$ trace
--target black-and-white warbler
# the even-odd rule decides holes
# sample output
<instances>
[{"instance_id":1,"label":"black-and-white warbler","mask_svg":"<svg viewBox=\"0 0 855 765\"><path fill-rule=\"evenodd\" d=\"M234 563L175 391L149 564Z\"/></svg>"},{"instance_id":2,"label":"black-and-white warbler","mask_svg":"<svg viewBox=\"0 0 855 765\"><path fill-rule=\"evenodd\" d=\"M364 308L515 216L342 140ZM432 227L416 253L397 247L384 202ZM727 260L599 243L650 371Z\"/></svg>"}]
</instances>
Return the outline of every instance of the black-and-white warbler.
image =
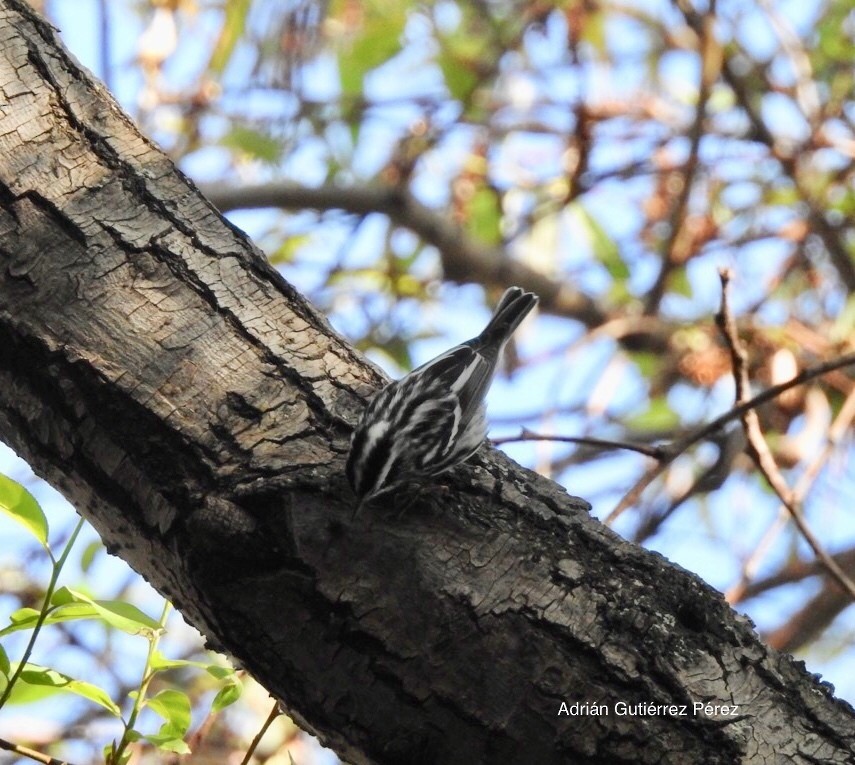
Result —
<instances>
[{"instance_id":1,"label":"black-and-white warbler","mask_svg":"<svg viewBox=\"0 0 855 765\"><path fill-rule=\"evenodd\" d=\"M359 501L356 509L375 497L408 482L436 475L462 462L472 455L485 440L487 427L484 401L503 347L522 321L537 303L537 295L512 286L504 293L489 322L480 335L445 352L383 388L369 404L354 432L346 468L347 477Z\"/></svg>"}]
</instances>

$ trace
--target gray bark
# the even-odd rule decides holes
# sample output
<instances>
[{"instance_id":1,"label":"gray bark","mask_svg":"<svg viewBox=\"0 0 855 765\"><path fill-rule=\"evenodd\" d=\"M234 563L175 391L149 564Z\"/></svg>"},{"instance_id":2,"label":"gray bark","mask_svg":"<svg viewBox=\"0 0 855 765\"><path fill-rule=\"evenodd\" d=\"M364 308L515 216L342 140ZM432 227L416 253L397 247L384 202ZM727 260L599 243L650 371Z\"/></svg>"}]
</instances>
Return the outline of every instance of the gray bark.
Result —
<instances>
[{"instance_id":1,"label":"gray bark","mask_svg":"<svg viewBox=\"0 0 855 765\"><path fill-rule=\"evenodd\" d=\"M448 474L448 492L416 497L409 509L377 506L351 521L352 499L342 474L351 426L379 377L207 202L64 51L52 32L21 0L0 0L0 435L90 520L112 550L147 578L218 648L236 657L305 726L352 763L852 763L855 713L798 664L761 644L750 625L697 577L617 537L587 515L586 503L485 447L471 463ZM618 704L688 705L686 714L618 714ZM560 715L561 702L607 704L608 715ZM736 716L691 713L694 701L737 706Z\"/></svg>"}]
</instances>

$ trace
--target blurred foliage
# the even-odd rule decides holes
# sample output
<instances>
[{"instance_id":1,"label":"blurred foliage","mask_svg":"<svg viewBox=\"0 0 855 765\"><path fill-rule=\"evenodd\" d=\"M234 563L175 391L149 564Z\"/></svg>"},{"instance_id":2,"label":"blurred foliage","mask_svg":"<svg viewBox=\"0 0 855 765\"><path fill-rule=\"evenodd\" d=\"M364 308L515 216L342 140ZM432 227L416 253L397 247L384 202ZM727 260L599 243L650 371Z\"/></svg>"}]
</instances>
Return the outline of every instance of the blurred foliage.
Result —
<instances>
[{"instance_id":1,"label":"blurred foliage","mask_svg":"<svg viewBox=\"0 0 855 765\"><path fill-rule=\"evenodd\" d=\"M65 586L56 586L84 523L82 518L77 521L59 556L55 556L49 543L49 523L41 506L25 487L5 475L0 475L0 512L24 527L43 549L50 561L51 575L39 608L23 607L9 614L9 625L0 630L0 641L17 632L27 636L20 660L12 662L8 651L0 644L0 710L46 700L57 694L70 694L96 705L121 723L121 735L103 748L105 765L126 765L134 754L133 742L145 741L160 751L187 754L191 751L185 740L191 722L191 699L184 691L169 687L148 697L148 690L162 673L182 667L207 671L221 686L211 702L211 712L216 713L238 700L241 694L241 685L233 669L216 663L165 658L157 649L165 630L170 605L163 604L161 618L157 621L126 600L96 600L83 593ZM149 645L139 684L127 692L129 710L126 716L107 690L99 685L29 661L43 630L53 625L95 621L105 628L143 637ZM144 733L137 727L143 709L149 709L163 720L157 733ZM91 562L91 544L83 554L81 569L87 569L87 559ZM83 632L87 644L94 635L90 632Z\"/></svg>"},{"instance_id":2,"label":"blurred foliage","mask_svg":"<svg viewBox=\"0 0 855 765\"><path fill-rule=\"evenodd\" d=\"M520 348L509 356L515 389L490 410L495 429L548 431L638 441L670 440L730 407L733 395L730 361L711 320L719 302L718 266L734 268L733 300L757 389L852 350L855 331L855 185L855 11L849 2L792 3L781 0L720 0L712 10L702 0L396 2L392 0L150 0L112 0L101 5L107 34L93 55L123 104L189 175L214 189L276 182L298 190L263 212L233 214L267 251L272 261L362 349L402 370L471 333L459 325L483 321L481 291L448 283L482 285L492 301L515 265L557 287L542 303L542 317L520 333ZM755 618L774 645L793 651L807 645L786 635L824 635L813 654L844 678L853 659L851 614L830 622L849 605L845 597L818 622L810 604L817 590L833 590L730 432L719 434L678 460L615 525L620 532L648 543L703 575ZM844 368L782 396L758 411L775 455L823 545L850 561L855 529L846 513L855 503L852 457L853 373ZM513 454L586 496L603 518L650 463L643 457L586 447L525 444ZM67 15L78 0L57 0L50 7L76 46ZM402 212L401 197L420 203L429 219L418 226ZM328 203L301 204L300 189L330 189ZM473 252L499 264L486 280ZM404 197L376 195L377 189L393 189Z\"/></svg>"}]
</instances>

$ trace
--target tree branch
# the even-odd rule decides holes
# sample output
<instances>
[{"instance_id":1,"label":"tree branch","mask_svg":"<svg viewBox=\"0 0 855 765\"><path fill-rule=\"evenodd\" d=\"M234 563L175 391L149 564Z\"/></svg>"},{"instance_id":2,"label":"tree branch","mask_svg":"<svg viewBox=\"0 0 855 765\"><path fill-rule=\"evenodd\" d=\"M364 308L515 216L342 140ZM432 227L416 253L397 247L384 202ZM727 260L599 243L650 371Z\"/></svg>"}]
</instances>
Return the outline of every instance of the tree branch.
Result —
<instances>
[{"instance_id":1,"label":"tree branch","mask_svg":"<svg viewBox=\"0 0 855 765\"><path fill-rule=\"evenodd\" d=\"M690 257L690 233L686 225L689 202L699 164L700 145L704 134L704 124L708 102L712 87L719 75L721 64L721 49L714 32L715 16L715 0L710 3L710 11L701 17L698 28L698 43L700 62L700 75L695 116L688 132L690 145L688 156L682 170L682 184L670 214L669 233L662 252L662 264L656 280L645 299L644 314L649 315L656 313L666 289L671 272Z\"/></svg>"},{"instance_id":2,"label":"tree branch","mask_svg":"<svg viewBox=\"0 0 855 765\"><path fill-rule=\"evenodd\" d=\"M555 314L575 319L590 327L600 325L607 318L592 299L565 283L557 282L524 264L511 258L504 249L486 247L472 240L462 229L440 213L421 204L404 187L342 187L330 185L314 188L291 183L272 183L256 186L234 187L212 184L202 186L203 193L222 212L238 209L270 208L332 210L337 209L359 215L377 213L385 215L396 225L409 229L438 250L446 278L461 283L491 284L504 287L518 285L539 295L542 307Z\"/></svg>"},{"instance_id":3,"label":"tree branch","mask_svg":"<svg viewBox=\"0 0 855 765\"><path fill-rule=\"evenodd\" d=\"M807 368L789 380L768 388L747 401L740 403L711 421L691 431L681 438L664 447L665 453L659 463L642 476L639 480L625 495L604 521L608 525L626 510L637 502L643 492L667 467L675 459L696 443L708 438L723 426L732 421L740 418L746 413L779 396L784 392L811 380L847 366L855 365L855 351L832 360Z\"/></svg>"},{"instance_id":4,"label":"tree branch","mask_svg":"<svg viewBox=\"0 0 855 765\"><path fill-rule=\"evenodd\" d=\"M536 441L548 441L564 443L571 443L599 447L605 449L620 449L633 451L658 460L664 456L663 447L652 446L645 444L618 441L588 437L581 437L539 434L523 427L521 435L489 439L492 445L496 446L508 443Z\"/></svg>"},{"instance_id":5,"label":"tree branch","mask_svg":"<svg viewBox=\"0 0 855 765\"><path fill-rule=\"evenodd\" d=\"M72 765L69 762L52 757L27 747L10 742L4 739L0 738L0 749L12 752L44 765Z\"/></svg>"},{"instance_id":6,"label":"tree branch","mask_svg":"<svg viewBox=\"0 0 855 765\"><path fill-rule=\"evenodd\" d=\"M724 59L721 71L724 81L730 86L740 106L748 118L754 139L764 144L773 158L777 160L784 172L792 182L808 212L807 221L822 242L828 253L831 262L849 292L855 291L855 265L840 230L827 220L801 176L798 165L798 153L786 153L782 151L775 136L766 124L761 113L751 99L752 89L746 84L745 77L733 63L732 56ZM676 3L690 27L699 38L703 33L704 17L692 8L690 3L680 0ZM764 69L757 72L769 85ZM810 115L819 120L818 115Z\"/></svg>"},{"instance_id":7,"label":"tree branch","mask_svg":"<svg viewBox=\"0 0 855 765\"><path fill-rule=\"evenodd\" d=\"M750 454L756 465L780 499L804 538L829 572L851 598L855 600L855 584L826 550L813 533L804 517L801 506L796 501L777 465L763 436L756 413L752 408L743 413L741 418ZM731 276L730 269L721 268L720 273L722 288L721 308L715 319L731 353L736 391L737 404L745 403L750 389L747 367L747 354L739 338L734 319L729 309L728 286Z\"/></svg>"},{"instance_id":8,"label":"tree branch","mask_svg":"<svg viewBox=\"0 0 855 765\"><path fill-rule=\"evenodd\" d=\"M849 429L855 416L855 382L852 388L828 431L826 445L807 466L799 478L793 490L794 501L798 506L803 502L814 482L836 447ZM729 603L737 603L755 593L762 592L762 588L757 590L750 582L765 553L770 549L773 540L783 527L782 521L789 517L786 507L781 506L778 517L764 535L749 558L743 565L740 581L725 594ZM845 571L851 566L841 564ZM822 566L815 561L809 565Z\"/></svg>"}]
</instances>

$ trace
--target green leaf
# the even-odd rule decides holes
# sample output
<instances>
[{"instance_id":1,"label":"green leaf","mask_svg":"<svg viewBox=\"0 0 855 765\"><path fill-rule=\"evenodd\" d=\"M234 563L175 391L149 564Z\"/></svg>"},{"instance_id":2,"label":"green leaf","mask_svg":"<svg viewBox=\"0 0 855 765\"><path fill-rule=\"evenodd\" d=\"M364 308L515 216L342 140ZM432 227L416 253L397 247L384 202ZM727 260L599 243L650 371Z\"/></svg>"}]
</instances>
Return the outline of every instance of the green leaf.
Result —
<instances>
[{"instance_id":1,"label":"green leaf","mask_svg":"<svg viewBox=\"0 0 855 765\"><path fill-rule=\"evenodd\" d=\"M155 696L145 701L145 705L165 720L164 725L158 735L168 736L172 738L181 738L190 727L191 717L191 707L189 699L185 693L172 689L167 689L160 692Z\"/></svg>"},{"instance_id":2,"label":"green leaf","mask_svg":"<svg viewBox=\"0 0 855 765\"><path fill-rule=\"evenodd\" d=\"M218 680L224 680L235 676L235 671L232 667L219 665L220 664L208 664L205 668L208 673Z\"/></svg>"},{"instance_id":3,"label":"green leaf","mask_svg":"<svg viewBox=\"0 0 855 765\"><path fill-rule=\"evenodd\" d=\"M10 615L10 620L13 625L24 624L32 626L39 616L41 612L38 610L31 607L24 607L17 610Z\"/></svg>"},{"instance_id":4,"label":"green leaf","mask_svg":"<svg viewBox=\"0 0 855 765\"><path fill-rule=\"evenodd\" d=\"M626 280L629 276L629 268L621 256L619 248L599 222L583 205L576 205L575 210L577 219L585 228L594 256L606 269L613 278L619 280Z\"/></svg>"},{"instance_id":5,"label":"green leaf","mask_svg":"<svg viewBox=\"0 0 855 765\"><path fill-rule=\"evenodd\" d=\"M40 611L30 607L24 607L13 612L10 616L10 622L15 625L22 623L34 622L38 617ZM1 635L5 633L0 633Z\"/></svg>"},{"instance_id":6,"label":"green leaf","mask_svg":"<svg viewBox=\"0 0 855 765\"><path fill-rule=\"evenodd\" d=\"M44 621L44 625L53 624L84 619L98 618L98 613L93 607L87 604L70 604L70 605L51 609ZM15 632L34 628L39 618L40 612L31 608L21 608L10 616L11 625L0 631L0 637Z\"/></svg>"},{"instance_id":7,"label":"green leaf","mask_svg":"<svg viewBox=\"0 0 855 765\"><path fill-rule=\"evenodd\" d=\"M831 342L842 342L851 337L855 334L855 295L851 295L848 299L843 309L838 316L831 328L830 335Z\"/></svg>"},{"instance_id":8,"label":"green leaf","mask_svg":"<svg viewBox=\"0 0 855 765\"><path fill-rule=\"evenodd\" d=\"M462 102L466 102L480 82L474 71L446 57L441 57L438 62L448 90L451 97Z\"/></svg>"},{"instance_id":9,"label":"green leaf","mask_svg":"<svg viewBox=\"0 0 855 765\"><path fill-rule=\"evenodd\" d=\"M613 307L624 306L634 300L634 295L628 290L628 280L623 280L613 279L610 285L607 294L607 304Z\"/></svg>"},{"instance_id":10,"label":"green leaf","mask_svg":"<svg viewBox=\"0 0 855 765\"><path fill-rule=\"evenodd\" d=\"M217 693L212 701L211 708L213 712L218 712L239 700L243 691L243 686L235 676L233 679L225 684Z\"/></svg>"},{"instance_id":11,"label":"green leaf","mask_svg":"<svg viewBox=\"0 0 855 765\"><path fill-rule=\"evenodd\" d=\"M95 617L129 634L138 634L147 630L160 631L161 627L160 623L147 615L136 607L123 601L109 600L94 600L83 594L66 587L62 587L55 592L51 600L52 604L58 606L67 606L71 604L85 604L90 606L94 609Z\"/></svg>"},{"instance_id":12,"label":"green leaf","mask_svg":"<svg viewBox=\"0 0 855 765\"><path fill-rule=\"evenodd\" d=\"M269 164L276 164L280 159L284 148L279 141L264 133L242 126L234 126L220 141L221 145L240 152L252 158L260 160Z\"/></svg>"},{"instance_id":13,"label":"green leaf","mask_svg":"<svg viewBox=\"0 0 855 765\"><path fill-rule=\"evenodd\" d=\"M114 753L116 748L116 744L115 739L108 744L103 747L102 752L105 762L112 762L112 756Z\"/></svg>"},{"instance_id":14,"label":"green leaf","mask_svg":"<svg viewBox=\"0 0 855 765\"><path fill-rule=\"evenodd\" d=\"M4 649L0 645L0 697L5 693L9 683L9 678L11 670L8 658Z\"/></svg>"},{"instance_id":15,"label":"green leaf","mask_svg":"<svg viewBox=\"0 0 855 765\"><path fill-rule=\"evenodd\" d=\"M693 297L693 290L688 275L686 267L680 267L673 270L668 277L668 288L670 292L689 298Z\"/></svg>"},{"instance_id":16,"label":"green leaf","mask_svg":"<svg viewBox=\"0 0 855 765\"><path fill-rule=\"evenodd\" d=\"M91 567L97 554L98 554L104 550L103 543L99 540L94 540L84 550L82 554L80 563L81 569L84 573L87 573Z\"/></svg>"},{"instance_id":17,"label":"green leaf","mask_svg":"<svg viewBox=\"0 0 855 765\"><path fill-rule=\"evenodd\" d=\"M4 475L0 474L0 510L29 530L46 550L49 529L46 517L40 506L30 492L18 483Z\"/></svg>"},{"instance_id":18,"label":"green leaf","mask_svg":"<svg viewBox=\"0 0 855 765\"><path fill-rule=\"evenodd\" d=\"M596 54L604 61L607 56L607 42L606 27L607 13L600 11L590 13L586 12L584 16L584 22L582 28L582 39L589 44Z\"/></svg>"},{"instance_id":19,"label":"green leaf","mask_svg":"<svg viewBox=\"0 0 855 765\"><path fill-rule=\"evenodd\" d=\"M306 234L295 234L287 237L284 240L277 248L268 254L268 261L273 265L279 265L294 262L299 251L307 245L311 241L311 237Z\"/></svg>"},{"instance_id":20,"label":"green leaf","mask_svg":"<svg viewBox=\"0 0 855 765\"><path fill-rule=\"evenodd\" d=\"M411 353L410 343L404 339L399 337L394 337L385 341L382 346L375 345L369 346L374 348L385 355L402 369L406 370L414 368Z\"/></svg>"},{"instance_id":21,"label":"green leaf","mask_svg":"<svg viewBox=\"0 0 855 765\"><path fill-rule=\"evenodd\" d=\"M390 3L368 11L359 37L344 51L339 54L339 65L341 89L344 96L349 97L359 96L363 93L364 79L368 73L390 59L401 50L401 38L406 20L406 15L403 5L396 3Z\"/></svg>"},{"instance_id":22,"label":"green leaf","mask_svg":"<svg viewBox=\"0 0 855 765\"><path fill-rule=\"evenodd\" d=\"M423 281L411 273L407 272L398 272L394 277L392 286L394 295L399 298L417 298L424 296L424 288Z\"/></svg>"},{"instance_id":23,"label":"green leaf","mask_svg":"<svg viewBox=\"0 0 855 765\"><path fill-rule=\"evenodd\" d=\"M773 205L785 207L793 207L800 201L799 192L790 184L771 187L773 188L765 190L765 201L771 206Z\"/></svg>"},{"instance_id":24,"label":"green leaf","mask_svg":"<svg viewBox=\"0 0 855 765\"><path fill-rule=\"evenodd\" d=\"M111 765L125 765L129 760L134 751L130 748L126 748L118 761L115 759L115 755L117 744L114 739L110 744L105 745L102 750L105 763L111 763Z\"/></svg>"},{"instance_id":25,"label":"green leaf","mask_svg":"<svg viewBox=\"0 0 855 765\"><path fill-rule=\"evenodd\" d=\"M121 711L104 689L87 682L74 679L55 670L28 663L21 673L10 697L16 703L25 703L43 698L58 693L69 693L86 699L102 707L116 717L121 717Z\"/></svg>"},{"instance_id":26,"label":"green leaf","mask_svg":"<svg viewBox=\"0 0 855 765\"><path fill-rule=\"evenodd\" d=\"M650 378L662 369L664 359L660 354L644 351L635 351L630 354L630 357L635 364L641 374L646 378Z\"/></svg>"},{"instance_id":27,"label":"green leaf","mask_svg":"<svg viewBox=\"0 0 855 765\"><path fill-rule=\"evenodd\" d=\"M484 185L476 191L469 203L469 218L467 222L467 227L475 236L488 245L498 245L501 241L501 226L502 214L500 197L496 190Z\"/></svg>"},{"instance_id":28,"label":"green leaf","mask_svg":"<svg viewBox=\"0 0 855 765\"><path fill-rule=\"evenodd\" d=\"M447 88L451 97L467 105L481 81L479 74L482 58L486 46L483 39L470 34L464 29L458 29L452 34L439 40L442 48L436 60L441 71Z\"/></svg>"},{"instance_id":29,"label":"green leaf","mask_svg":"<svg viewBox=\"0 0 855 765\"><path fill-rule=\"evenodd\" d=\"M181 754L190 754L191 750L182 737L172 736L168 732L163 734L145 734L141 737L155 746L160 750Z\"/></svg>"},{"instance_id":30,"label":"green leaf","mask_svg":"<svg viewBox=\"0 0 855 765\"><path fill-rule=\"evenodd\" d=\"M170 659L166 657L159 651L155 651L149 663L149 667L155 671L164 671L177 668L190 667L196 667L202 669L208 669L208 665L203 662L175 659Z\"/></svg>"},{"instance_id":31,"label":"green leaf","mask_svg":"<svg viewBox=\"0 0 855 765\"><path fill-rule=\"evenodd\" d=\"M651 400L646 411L628 418L626 425L629 429L640 431L654 431L668 430L678 425L680 421L679 416L673 411L665 398L660 397Z\"/></svg>"},{"instance_id":32,"label":"green leaf","mask_svg":"<svg viewBox=\"0 0 855 765\"><path fill-rule=\"evenodd\" d=\"M208 64L209 70L216 75L222 74L231 58L238 42L244 33L251 0L225 0L225 18L216 44Z\"/></svg>"}]
</instances>

